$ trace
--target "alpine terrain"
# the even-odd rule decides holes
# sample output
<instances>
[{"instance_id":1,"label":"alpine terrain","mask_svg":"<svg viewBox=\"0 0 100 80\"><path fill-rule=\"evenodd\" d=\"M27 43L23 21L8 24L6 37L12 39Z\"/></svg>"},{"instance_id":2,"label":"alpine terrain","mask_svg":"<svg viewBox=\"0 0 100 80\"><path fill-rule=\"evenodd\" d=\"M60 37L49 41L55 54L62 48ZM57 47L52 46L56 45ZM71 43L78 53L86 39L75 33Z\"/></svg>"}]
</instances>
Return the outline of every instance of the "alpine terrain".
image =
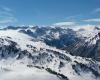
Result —
<instances>
[{"instance_id":1,"label":"alpine terrain","mask_svg":"<svg viewBox=\"0 0 100 80\"><path fill-rule=\"evenodd\" d=\"M92 27L84 27L76 29L70 28L65 28L57 26L51 26L43 27L35 26L29 27L31 26L26 27L24 26L18 27L8 26L8 27L0 29L0 80L100 80L100 28L96 26Z\"/></svg>"}]
</instances>

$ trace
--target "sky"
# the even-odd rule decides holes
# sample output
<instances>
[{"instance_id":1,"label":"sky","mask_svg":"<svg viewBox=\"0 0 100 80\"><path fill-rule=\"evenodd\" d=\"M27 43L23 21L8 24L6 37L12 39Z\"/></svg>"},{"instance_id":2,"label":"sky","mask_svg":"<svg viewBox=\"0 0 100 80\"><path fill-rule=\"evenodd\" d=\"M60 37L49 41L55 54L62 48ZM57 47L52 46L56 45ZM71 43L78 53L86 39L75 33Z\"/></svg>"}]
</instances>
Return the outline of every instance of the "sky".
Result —
<instances>
[{"instance_id":1,"label":"sky","mask_svg":"<svg viewBox=\"0 0 100 80\"><path fill-rule=\"evenodd\" d=\"M60 23L62 24L63 23L70 24L68 25L75 24L87 24L96 25L100 25L100 0L0 0L0 26L12 25L16 26L23 25L48 25Z\"/></svg>"}]
</instances>

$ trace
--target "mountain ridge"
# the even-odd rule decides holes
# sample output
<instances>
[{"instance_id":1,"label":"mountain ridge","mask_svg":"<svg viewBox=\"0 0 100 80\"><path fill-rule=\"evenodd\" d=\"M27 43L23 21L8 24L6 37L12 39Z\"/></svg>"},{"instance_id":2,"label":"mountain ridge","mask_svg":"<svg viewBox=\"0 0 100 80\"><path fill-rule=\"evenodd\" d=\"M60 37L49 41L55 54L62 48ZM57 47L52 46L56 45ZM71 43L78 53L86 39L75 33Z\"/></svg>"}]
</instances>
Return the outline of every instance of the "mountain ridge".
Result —
<instances>
[{"instance_id":1,"label":"mountain ridge","mask_svg":"<svg viewBox=\"0 0 100 80\"><path fill-rule=\"evenodd\" d=\"M0 70L0 74L4 73L2 71L3 69L6 74L8 70L8 74L4 76L7 76L8 76L10 70L11 72L16 70L16 69L20 70L21 69L24 67L26 71L27 68L34 70L35 68L46 72L54 75L59 79L56 80L88 80L86 79L99 80L100 78L100 65L99 61L93 60L93 58L89 58L76 56L72 56L70 52L71 52L69 49L69 51L65 49L62 50L61 48L55 46L55 42L55 41L59 39L64 41L66 42L61 42L60 46L64 48L66 47L66 44L68 45L70 45L71 44L67 44L70 40L71 42L69 43L74 43L74 40L79 40L76 38L80 38L80 35L77 36L75 31L71 29L64 29L57 27L58 28L44 27L40 28L36 27L25 27L24 29L22 28L12 29L12 27L9 28L0 30L0 61L1 65L0 66L2 67ZM46 40L50 41L55 40L53 42L54 45L48 44L47 44ZM82 39L84 42L84 37ZM1 78L5 80L5 78ZM47 79L45 80L49 80L51 79ZM20 74L22 75L21 72ZM67 39L68 41L66 41ZM50 43L52 42L48 42ZM58 42L56 43L58 44ZM60 45L56 45L58 46ZM31 72L30 74L32 74ZM44 77L46 77L45 75ZM12 80L11 78L10 80ZM11 67L8 67L9 66Z\"/></svg>"}]
</instances>

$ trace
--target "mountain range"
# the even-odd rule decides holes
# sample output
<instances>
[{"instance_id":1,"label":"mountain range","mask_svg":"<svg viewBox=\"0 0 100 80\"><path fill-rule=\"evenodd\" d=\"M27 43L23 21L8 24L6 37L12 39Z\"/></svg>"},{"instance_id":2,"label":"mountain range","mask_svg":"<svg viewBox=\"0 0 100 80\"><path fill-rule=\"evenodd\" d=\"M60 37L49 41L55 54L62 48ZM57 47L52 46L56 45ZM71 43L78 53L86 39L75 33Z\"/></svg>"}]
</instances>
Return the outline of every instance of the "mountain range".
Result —
<instances>
[{"instance_id":1,"label":"mountain range","mask_svg":"<svg viewBox=\"0 0 100 80\"><path fill-rule=\"evenodd\" d=\"M76 29L70 28L64 28L60 26L45 26L47 27L35 26L32 27L28 26L24 26L18 27L8 26L8 27L0 29L0 76L1 80L35 80L33 79L38 80L100 80L100 27L95 26L93 27L84 27Z\"/></svg>"}]
</instances>

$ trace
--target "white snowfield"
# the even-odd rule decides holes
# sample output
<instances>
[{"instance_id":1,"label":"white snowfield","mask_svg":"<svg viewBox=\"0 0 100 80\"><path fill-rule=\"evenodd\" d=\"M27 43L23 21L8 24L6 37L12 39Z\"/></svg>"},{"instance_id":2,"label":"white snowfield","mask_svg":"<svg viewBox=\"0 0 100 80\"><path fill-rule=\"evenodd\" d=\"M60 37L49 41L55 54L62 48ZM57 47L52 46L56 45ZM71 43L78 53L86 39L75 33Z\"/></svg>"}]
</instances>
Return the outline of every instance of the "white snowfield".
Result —
<instances>
[{"instance_id":1,"label":"white snowfield","mask_svg":"<svg viewBox=\"0 0 100 80\"><path fill-rule=\"evenodd\" d=\"M18 32L20 31L18 30L14 30L8 29L10 30L0 30L0 38L4 39L8 39L17 43L17 47L21 49L23 52L23 50L27 50L29 52L34 56L34 55L38 55L38 53L34 54L31 48L29 47L27 47L27 45L31 45L35 47L36 47L37 51L38 52L42 53L41 48L43 48L47 55L48 55L52 55L53 57L51 62L46 62L45 60L45 64L38 63L35 65L40 67L40 68L37 68L32 64L32 59L29 59L26 55L24 58L17 60L15 56L15 58L10 57L7 59L0 59L0 80L67 80L65 77L65 79L60 77L57 75L53 73L48 72L46 69L49 68L54 71L58 74L58 73L63 75L67 77L68 79L69 80L100 80L100 75L97 78L92 72L92 71L87 70L87 72L86 73L83 68L83 72L82 70L79 65L81 65L80 64L76 66L76 67L76 72L72 66L73 65L77 65L75 64L81 63L85 65L85 64L89 66L90 66L90 62L92 65L91 59L86 60L81 57L72 56L64 51L62 50L57 49L54 47L49 46L44 43L45 42L39 41L34 41L34 38L26 34ZM56 53L54 53L50 52L50 53L45 50L47 49L52 50L60 53L66 57L69 57L71 59L70 61L60 58L60 55L57 55L55 56ZM98 62L97 61L95 68L96 68L95 70L100 74L100 68L97 67L100 67L100 63ZM9 42L5 41L4 41L3 45L10 45ZM59 66L61 61L64 66L60 68ZM58 38L59 34L57 32L55 35L55 38ZM87 33L83 35L86 36L88 34L88 36L90 36L89 33ZM47 58L42 58L40 62L43 60L43 61ZM32 65L34 66L28 67L26 66L28 65ZM47 56L48 60L50 58L51 60L50 56L49 57ZM77 72L78 70L79 72L79 76ZM42 70L41 66L42 67L44 67ZM77 70L77 68L78 68L80 69ZM1 55L1 51L0 53Z\"/></svg>"},{"instance_id":2,"label":"white snowfield","mask_svg":"<svg viewBox=\"0 0 100 80\"><path fill-rule=\"evenodd\" d=\"M47 72L47 71L35 68L31 68L24 66L26 65L17 64L15 65L11 65L7 66L6 64L6 66L0 65L0 80L61 80L56 76L54 75Z\"/></svg>"},{"instance_id":3,"label":"white snowfield","mask_svg":"<svg viewBox=\"0 0 100 80\"><path fill-rule=\"evenodd\" d=\"M11 40L18 43L18 44L21 48L23 50L27 49L28 50L29 50L28 47L25 46L28 44L30 44L37 47L37 49L41 49L39 48L47 46L43 43L39 42L34 42L30 41L32 40L32 37L29 36L22 33L20 33L16 30L7 30L5 31L0 31L0 37L4 38L5 37L6 39L7 36L12 38L11 39Z\"/></svg>"}]
</instances>

